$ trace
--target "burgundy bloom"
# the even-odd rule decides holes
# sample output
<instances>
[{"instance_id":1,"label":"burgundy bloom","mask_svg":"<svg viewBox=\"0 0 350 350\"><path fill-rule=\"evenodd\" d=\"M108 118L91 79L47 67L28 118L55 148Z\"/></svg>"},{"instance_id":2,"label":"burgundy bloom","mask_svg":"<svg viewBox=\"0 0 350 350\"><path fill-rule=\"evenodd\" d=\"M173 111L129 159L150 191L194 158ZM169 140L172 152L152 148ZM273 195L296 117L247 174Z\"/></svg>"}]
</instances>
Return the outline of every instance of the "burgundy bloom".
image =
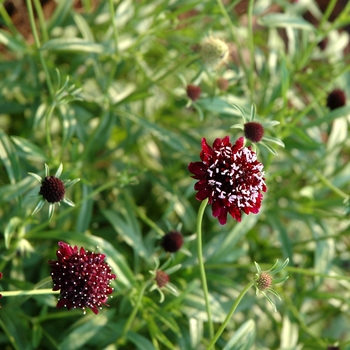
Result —
<instances>
[{"instance_id":1,"label":"burgundy bloom","mask_svg":"<svg viewBox=\"0 0 350 350\"><path fill-rule=\"evenodd\" d=\"M57 307L59 308L65 306L68 310L72 308L82 308L85 312L85 308L89 308L97 315L99 311L98 308L102 309L102 305L108 306L106 303L109 294L113 293L113 288L110 287L111 280L115 279L116 275L112 274L110 266L105 261L105 255L86 251L81 247L79 251L77 246L73 247L62 241L58 243L59 249L56 253L58 260L50 260L49 263L51 267L51 274L54 285L53 288L54 291L60 290L60 295Z\"/></svg>"},{"instance_id":2,"label":"burgundy bloom","mask_svg":"<svg viewBox=\"0 0 350 350\"><path fill-rule=\"evenodd\" d=\"M246 138L253 142L260 142L263 137L264 133L264 129L262 125L260 123L254 122L249 122L244 124L244 133Z\"/></svg>"},{"instance_id":3,"label":"burgundy bloom","mask_svg":"<svg viewBox=\"0 0 350 350\"><path fill-rule=\"evenodd\" d=\"M65 191L65 187L63 181L58 178L54 176L48 176L43 179L39 194L43 196L44 199L50 203L54 203L62 201L64 199Z\"/></svg>"},{"instance_id":4,"label":"burgundy bloom","mask_svg":"<svg viewBox=\"0 0 350 350\"><path fill-rule=\"evenodd\" d=\"M200 87L195 85L189 84L187 87L186 91L188 96L192 101L196 101L200 97L201 93L201 91Z\"/></svg>"},{"instance_id":5,"label":"burgundy bloom","mask_svg":"<svg viewBox=\"0 0 350 350\"><path fill-rule=\"evenodd\" d=\"M168 274L166 272L159 270L157 270L155 280L159 288L162 288L166 286L170 279Z\"/></svg>"},{"instance_id":6,"label":"burgundy bloom","mask_svg":"<svg viewBox=\"0 0 350 350\"><path fill-rule=\"evenodd\" d=\"M271 286L272 282L272 276L265 272L262 272L256 282L256 285L258 289L262 291L265 290Z\"/></svg>"},{"instance_id":7,"label":"burgundy bloom","mask_svg":"<svg viewBox=\"0 0 350 350\"><path fill-rule=\"evenodd\" d=\"M266 192L266 185L264 179L263 165L257 159L255 152L252 151L250 147L243 147L244 143L244 137L239 138L233 146L230 142L228 135L222 139L218 138L214 141L212 149L207 143L205 138L202 139L202 150L200 154L201 162L191 162L188 166L189 171L194 174L193 178L199 180L194 187L197 192L196 199L201 201L208 198L208 203L212 205L212 216L217 217L221 225L226 223L228 213L239 222L241 221L241 211L247 214L251 213L258 214L263 196L261 191Z\"/></svg>"},{"instance_id":8,"label":"burgundy bloom","mask_svg":"<svg viewBox=\"0 0 350 350\"><path fill-rule=\"evenodd\" d=\"M327 100L327 108L328 106L330 110L333 110L341 107L345 105L346 101L346 97L344 91L339 89L335 89L328 95Z\"/></svg>"},{"instance_id":9,"label":"burgundy bloom","mask_svg":"<svg viewBox=\"0 0 350 350\"><path fill-rule=\"evenodd\" d=\"M174 253L178 251L181 247L183 243L183 237L181 233L177 231L171 231L168 233L162 238L161 245L166 252Z\"/></svg>"}]
</instances>

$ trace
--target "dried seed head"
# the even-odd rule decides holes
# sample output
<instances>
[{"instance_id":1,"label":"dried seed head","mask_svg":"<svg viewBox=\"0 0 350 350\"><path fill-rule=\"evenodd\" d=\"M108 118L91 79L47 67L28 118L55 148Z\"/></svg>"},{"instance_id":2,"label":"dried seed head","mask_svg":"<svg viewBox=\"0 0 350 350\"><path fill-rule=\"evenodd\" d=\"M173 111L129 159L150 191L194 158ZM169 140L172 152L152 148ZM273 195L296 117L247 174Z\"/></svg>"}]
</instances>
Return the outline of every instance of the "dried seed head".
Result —
<instances>
[{"instance_id":1,"label":"dried seed head","mask_svg":"<svg viewBox=\"0 0 350 350\"><path fill-rule=\"evenodd\" d=\"M262 139L264 134L264 130L263 126L259 123L255 122L249 122L245 124L244 125L244 133L246 138L251 141L257 143L255 142L260 142Z\"/></svg>"},{"instance_id":2,"label":"dried seed head","mask_svg":"<svg viewBox=\"0 0 350 350\"><path fill-rule=\"evenodd\" d=\"M335 110L333 109L339 108L345 105L346 101L346 97L344 91L340 89L335 89L328 95L327 100L327 107L331 110Z\"/></svg>"},{"instance_id":3,"label":"dried seed head","mask_svg":"<svg viewBox=\"0 0 350 350\"><path fill-rule=\"evenodd\" d=\"M201 47L200 54L203 63L208 67L215 68L220 65L226 62L229 55L229 49L227 44L223 41L219 39L212 37L208 37L203 40Z\"/></svg>"},{"instance_id":4,"label":"dried seed head","mask_svg":"<svg viewBox=\"0 0 350 350\"><path fill-rule=\"evenodd\" d=\"M161 245L166 252L174 253L178 251L181 247L183 243L183 237L181 233L177 231L171 231L165 235L162 240Z\"/></svg>"},{"instance_id":5,"label":"dried seed head","mask_svg":"<svg viewBox=\"0 0 350 350\"><path fill-rule=\"evenodd\" d=\"M155 280L159 288L162 288L166 286L166 285L170 280L169 275L163 271L159 270L157 270Z\"/></svg>"},{"instance_id":6,"label":"dried seed head","mask_svg":"<svg viewBox=\"0 0 350 350\"><path fill-rule=\"evenodd\" d=\"M59 179L54 176L48 176L43 179L39 194L43 196L44 199L50 203L54 203L62 201L64 198L65 193L65 189L63 181Z\"/></svg>"}]
</instances>

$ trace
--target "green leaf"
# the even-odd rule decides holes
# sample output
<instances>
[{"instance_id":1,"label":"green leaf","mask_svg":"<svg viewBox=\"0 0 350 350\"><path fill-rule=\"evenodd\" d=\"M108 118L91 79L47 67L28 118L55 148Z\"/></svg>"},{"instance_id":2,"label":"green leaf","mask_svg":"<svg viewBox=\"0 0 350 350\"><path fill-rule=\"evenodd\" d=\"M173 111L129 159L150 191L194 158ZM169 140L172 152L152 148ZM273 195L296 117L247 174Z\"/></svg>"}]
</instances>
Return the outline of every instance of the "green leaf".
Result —
<instances>
[{"instance_id":1,"label":"green leaf","mask_svg":"<svg viewBox=\"0 0 350 350\"><path fill-rule=\"evenodd\" d=\"M127 335L127 339L133 343L136 347L137 349L142 350L153 350L155 349L153 345L148 339L141 335L137 333L130 331L128 331Z\"/></svg>"},{"instance_id":2,"label":"green leaf","mask_svg":"<svg viewBox=\"0 0 350 350\"><path fill-rule=\"evenodd\" d=\"M43 46L42 44L41 50L46 51L62 51L66 52L87 53L99 53L97 54L103 53L106 51L105 47L101 44L94 43L80 38L57 38L48 40Z\"/></svg>"},{"instance_id":3,"label":"green leaf","mask_svg":"<svg viewBox=\"0 0 350 350\"><path fill-rule=\"evenodd\" d=\"M7 171L8 176L11 184L14 184L20 180L20 169L18 157L15 148L12 143L11 140L4 131L0 129L0 157Z\"/></svg>"},{"instance_id":4,"label":"green leaf","mask_svg":"<svg viewBox=\"0 0 350 350\"><path fill-rule=\"evenodd\" d=\"M16 231L22 222L22 220L18 217L12 217L6 226L4 232L5 245L6 249L9 249L11 240Z\"/></svg>"},{"instance_id":5,"label":"green leaf","mask_svg":"<svg viewBox=\"0 0 350 350\"><path fill-rule=\"evenodd\" d=\"M255 324L253 320L249 320L241 325L234 333L234 334L228 341L224 347L223 350L251 350L253 347L255 341L256 333L256 329Z\"/></svg>"},{"instance_id":6,"label":"green leaf","mask_svg":"<svg viewBox=\"0 0 350 350\"><path fill-rule=\"evenodd\" d=\"M270 27L294 28L302 29L305 30L316 31L315 27L307 21L302 18L283 13L270 13L258 19L258 23L263 26Z\"/></svg>"},{"instance_id":7,"label":"green leaf","mask_svg":"<svg viewBox=\"0 0 350 350\"><path fill-rule=\"evenodd\" d=\"M40 147L36 145L27 139L17 136L11 136L11 139L15 145L19 150L18 154L20 158L22 157L26 159L31 160L42 162L44 162L48 161L48 158L45 153L42 147Z\"/></svg>"},{"instance_id":8,"label":"green leaf","mask_svg":"<svg viewBox=\"0 0 350 350\"><path fill-rule=\"evenodd\" d=\"M123 239L126 243L134 249L135 253L144 258L148 257L151 253L145 247L142 239L142 235L136 218L133 214L133 212L128 205L123 203L123 207L125 205L125 211L123 216L121 214L108 209L102 210L102 213L111 224L114 229Z\"/></svg>"},{"instance_id":9,"label":"green leaf","mask_svg":"<svg viewBox=\"0 0 350 350\"><path fill-rule=\"evenodd\" d=\"M12 36L11 34L6 31L2 29L0 29L0 43L1 43L13 51L17 53L20 53L25 54L26 52L26 47L25 43L13 37Z\"/></svg>"}]
</instances>

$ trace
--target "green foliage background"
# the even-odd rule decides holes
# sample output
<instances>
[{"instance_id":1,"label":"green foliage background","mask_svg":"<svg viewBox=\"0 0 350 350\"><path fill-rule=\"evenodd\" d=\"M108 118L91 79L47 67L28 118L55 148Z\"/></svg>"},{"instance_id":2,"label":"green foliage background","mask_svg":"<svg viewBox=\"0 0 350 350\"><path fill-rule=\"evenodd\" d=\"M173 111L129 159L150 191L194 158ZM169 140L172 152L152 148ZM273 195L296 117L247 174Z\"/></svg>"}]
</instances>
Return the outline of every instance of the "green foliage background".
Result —
<instances>
[{"instance_id":1,"label":"green foliage background","mask_svg":"<svg viewBox=\"0 0 350 350\"><path fill-rule=\"evenodd\" d=\"M349 200L350 178L349 105L332 111L325 107L327 94L336 87L350 92L349 56L343 53L350 35L337 29L349 25L350 5L332 23L327 20L336 2L332 0L323 15L314 1L250 1L247 14L239 16L232 10L238 1L187 0L161 0L81 1L81 7L75 6L72 0L58 2L51 16L45 20L38 0L33 0L38 36L20 34L1 2L0 119L0 216L1 290L31 290L52 285L42 285L50 272L47 261L54 258L60 240L106 254L116 276L113 298L99 314L55 308L57 295L22 296L2 298L0 313L0 348L8 349L204 349L208 341L205 306L200 282L194 233L199 202L195 200L194 183L187 169L188 162L199 160L201 137L212 143L215 138L230 135L232 143L243 131L229 127L242 121L240 113L232 104L237 104L249 115L252 102L257 106L256 122L278 121L279 125L266 130L265 135L283 140L285 148L270 143L278 156L259 146L258 158L265 165L267 190L259 215L246 215L240 224L229 218L225 226L220 226L207 207L203 224L204 254L215 329L219 327L238 294L254 276L254 261L267 268L277 260L290 259L287 282L276 288L282 297L276 314L264 298L257 298L252 290L246 295L217 345L216 349L324 349L338 341L342 350L350 348ZM182 268L170 277L181 293L179 297L168 294L161 305L157 293L146 290L135 319L127 333L123 330L157 256L163 263L167 258L159 245L162 234L179 228L186 238L184 246L192 255L177 252L171 265L182 264ZM47 206L34 216L30 215L37 203L38 184L27 172L44 175L44 163L48 164L53 174L62 161L64 167L61 179L81 178L80 182L68 190L68 197L76 203L75 209L61 204L50 223L47 219ZM227 65L215 71L205 70L198 56L198 44L208 35L225 40L236 53ZM201 98L190 106L183 82L201 84ZM308 8L321 22L317 28L303 19L302 15ZM221 76L229 81L228 91L218 89L217 80ZM273 2L281 7L281 13L264 13ZM329 41L323 52L317 45L326 36Z\"/></svg>"}]
</instances>

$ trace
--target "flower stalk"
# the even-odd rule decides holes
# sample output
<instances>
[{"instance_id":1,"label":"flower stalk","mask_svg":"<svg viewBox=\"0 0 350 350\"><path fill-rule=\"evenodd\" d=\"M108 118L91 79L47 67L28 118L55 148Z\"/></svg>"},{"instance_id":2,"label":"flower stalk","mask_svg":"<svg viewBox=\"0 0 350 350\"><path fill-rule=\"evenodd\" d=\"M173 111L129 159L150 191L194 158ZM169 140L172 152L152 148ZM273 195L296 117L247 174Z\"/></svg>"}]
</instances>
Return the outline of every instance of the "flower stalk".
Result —
<instances>
[{"instance_id":1,"label":"flower stalk","mask_svg":"<svg viewBox=\"0 0 350 350\"><path fill-rule=\"evenodd\" d=\"M196 229L197 233L197 244L198 258L200 274L202 286L205 302L208 319L209 333L210 339L212 339L214 335L214 328L212 320L211 312L210 307L209 295L206 276L204 264L202 244L202 225L203 215L206 207L208 203L208 199L204 199L201 203L198 213L197 220L197 225Z\"/></svg>"}]
</instances>

